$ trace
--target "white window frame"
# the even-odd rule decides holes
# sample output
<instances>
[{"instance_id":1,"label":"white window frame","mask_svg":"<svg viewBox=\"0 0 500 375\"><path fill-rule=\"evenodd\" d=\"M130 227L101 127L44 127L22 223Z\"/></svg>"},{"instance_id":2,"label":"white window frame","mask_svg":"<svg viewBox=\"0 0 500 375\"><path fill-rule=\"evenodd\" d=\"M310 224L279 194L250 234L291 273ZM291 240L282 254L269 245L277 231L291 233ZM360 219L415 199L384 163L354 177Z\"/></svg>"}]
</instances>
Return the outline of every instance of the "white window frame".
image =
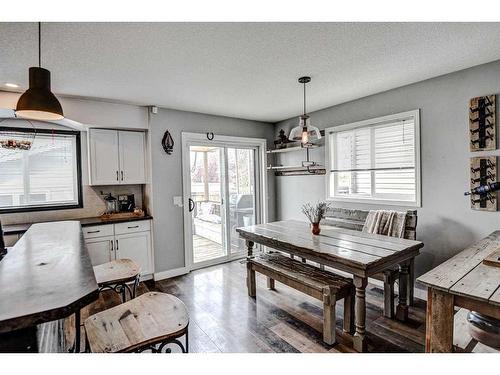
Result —
<instances>
[{"instance_id":1,"label":"white window frame","mask_svg":"<svg viewBox=\"0 0 500 375\"><path fill-rule=\"evenodd\" d=\"M329 127L325 129L325 154L326 176L326 197L327 201L371 204L378 205L393 205L407 207L421 207L421 171L420 148L420 109L403 112L365 120L347 124ZM340 132L360 128L373 126L389 122L407 119L414 119L414 132L415 142L414 146L415 158L415 201L391 199L386 199L367 197L343 197L330 195L331 185L332 170L334 167L334 146L332 140L332 134Z\"/></svg>"}]
</instances>

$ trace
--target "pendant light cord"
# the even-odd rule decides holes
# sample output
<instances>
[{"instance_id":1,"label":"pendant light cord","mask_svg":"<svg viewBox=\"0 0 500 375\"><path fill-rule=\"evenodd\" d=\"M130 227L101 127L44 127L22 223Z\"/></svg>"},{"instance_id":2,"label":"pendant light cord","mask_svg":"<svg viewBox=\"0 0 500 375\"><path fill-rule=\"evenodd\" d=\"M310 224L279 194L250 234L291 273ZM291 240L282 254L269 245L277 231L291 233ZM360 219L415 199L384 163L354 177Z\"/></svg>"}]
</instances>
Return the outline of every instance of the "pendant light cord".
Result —
<instances>
[{"instance_id":1,"label":"pendant light cord","mask_svg":"<svg viewBox=\"0 0 500 375\"><path fill-rule=\"evenodd\" d=\"M304 103L303 102L304 110L304 115L306 115L306 84L304 81L303 86L303 97L304 95L303 99Z\"/></svg>"},{"instance_id":2,"label":"pendant light cord","mask_svg":"<svg viewBox=\"0 0 500 375\"><path fill-rule=\"evenodd\" d=\"M41 69L41 22L38 22L38 50L39 48L38 54L39 62L39 66Z\"/></svg>"}]
</instances>

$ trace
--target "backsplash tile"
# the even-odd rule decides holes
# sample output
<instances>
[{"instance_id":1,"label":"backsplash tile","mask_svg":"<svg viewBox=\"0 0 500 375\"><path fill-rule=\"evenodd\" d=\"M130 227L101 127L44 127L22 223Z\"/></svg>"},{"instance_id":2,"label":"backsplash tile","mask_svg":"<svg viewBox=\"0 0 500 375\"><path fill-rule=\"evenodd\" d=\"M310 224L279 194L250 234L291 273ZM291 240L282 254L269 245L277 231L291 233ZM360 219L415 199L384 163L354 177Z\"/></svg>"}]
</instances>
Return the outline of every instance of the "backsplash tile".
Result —
<instances>
[{"instance_id":1,"label":"backsplash tile","mask_svg":"<svg viewBox=\"0 0 500 375\"><path fill-rule=\"evenodd\" d=\"M83 218L100 216L105 210L105 203L101 195L101 191L105 194L110 193L115 197L119 194L134 194L136 206L144 209L143 204L143 198L142 185L105 186L93 186L83 185L83 203L84 207L80 209L73 209L46 211L38 211L17 213L1 214L0 219L3 225L26 223L31 223L64 220L78 219Z\"/></svg>"}]
</instances>

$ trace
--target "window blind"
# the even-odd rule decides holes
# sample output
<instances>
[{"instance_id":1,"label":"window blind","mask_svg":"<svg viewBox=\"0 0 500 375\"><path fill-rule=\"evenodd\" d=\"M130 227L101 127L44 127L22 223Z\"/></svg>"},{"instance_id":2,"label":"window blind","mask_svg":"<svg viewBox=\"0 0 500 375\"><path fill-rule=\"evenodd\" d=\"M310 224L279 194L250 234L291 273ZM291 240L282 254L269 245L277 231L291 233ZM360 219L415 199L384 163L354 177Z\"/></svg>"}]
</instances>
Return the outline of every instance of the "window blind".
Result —
<instances>
[{"instance_id":1,"label":"window blind","mask_svg":"<svg viewBox=\"0 0 500 375\"><path fill-rule=\"evenodd\" d=\"M331 174L330 196L353 197L405 201L415 201L416 197L415 124L415 117L408 117L380 123L374 123L344 131L333 132L330 139L332 149Z\"/></svg>"}]
</instances>

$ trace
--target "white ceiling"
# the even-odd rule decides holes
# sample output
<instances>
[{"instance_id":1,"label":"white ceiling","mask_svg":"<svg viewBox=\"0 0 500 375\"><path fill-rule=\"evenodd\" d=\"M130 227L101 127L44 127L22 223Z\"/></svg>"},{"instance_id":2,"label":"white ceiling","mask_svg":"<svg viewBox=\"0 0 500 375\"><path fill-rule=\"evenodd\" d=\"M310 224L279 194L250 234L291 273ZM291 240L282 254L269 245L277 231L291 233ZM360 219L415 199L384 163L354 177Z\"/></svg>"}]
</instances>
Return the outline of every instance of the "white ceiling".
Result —
<instances>
[{"instance_id":1,"label":"white ceiling","mask_svg":"<svg viewBox=\"0 0 500 375\"><path fill-rule=\"evenodd\" d=\"M57 94L99 98L242 118L273 122L301 114L302 90L295 79L306 74L313 76L308 91L308 110L315 110L476 65L500 59L500 23L53 23L42 25L42 66L51 70L53 91ZM28 66L37 65L37 25L33 23L0 23L0 86L6 82L14 82L27 87Z\"/></svg>"}]
</instances>

